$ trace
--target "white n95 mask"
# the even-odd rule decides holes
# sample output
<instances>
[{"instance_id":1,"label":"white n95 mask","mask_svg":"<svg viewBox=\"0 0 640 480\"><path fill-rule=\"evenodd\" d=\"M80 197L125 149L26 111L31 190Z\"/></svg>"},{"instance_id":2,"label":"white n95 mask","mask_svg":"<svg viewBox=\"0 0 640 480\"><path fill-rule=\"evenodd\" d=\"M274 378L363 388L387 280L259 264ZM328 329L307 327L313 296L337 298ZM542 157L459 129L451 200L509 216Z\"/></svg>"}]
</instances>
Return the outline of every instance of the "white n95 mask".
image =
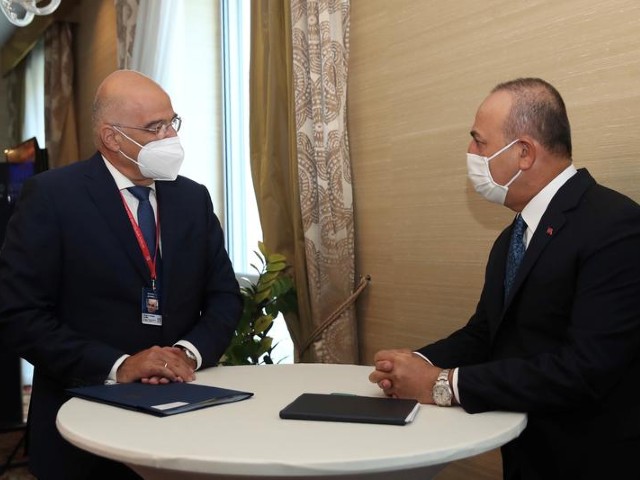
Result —
<instances>
[{"instance_id":1,"label":"white n95 mask","mask_svg":"<svg viewBox=\"0 0 640 480\"><path fill-rule=\"evenodd\" d=\"M489 165L489 161L493 159L514 145L520 139L516 139L489 157L486 157L475 154L467 153L467 162L468 176L476 191L486 199L491 202L503 205L508 191L508 188L522 172L520 169L504 186L495 182L491 175Z\"/></svg>"},{"instance_id":2,"label":"white n95 mask","mask_svg":"<svg viewBox=\"0 0 640 480\"><path fill-rule=\"evenodd\" d=\"M141 148L137 161L127 155L122 150L118 150L123 156L139 166L141 174L146 178L163 181L171 181L176 180L181 166L184 159L184 151L181 145L179 137L175 136L153 141L143 146L128 136L114 125L114 128L126 138Z\"/></svg>"}]
</instances>

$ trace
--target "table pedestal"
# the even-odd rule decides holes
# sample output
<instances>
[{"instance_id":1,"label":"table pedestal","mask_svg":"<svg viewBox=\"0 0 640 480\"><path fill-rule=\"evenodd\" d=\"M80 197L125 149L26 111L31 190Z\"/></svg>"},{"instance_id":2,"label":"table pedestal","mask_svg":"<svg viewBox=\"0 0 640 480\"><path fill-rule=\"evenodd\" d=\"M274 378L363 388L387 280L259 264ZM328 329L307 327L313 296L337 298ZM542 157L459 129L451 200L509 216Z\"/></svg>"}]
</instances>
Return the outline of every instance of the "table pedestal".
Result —
<instances>
[{"instance_id":1,"label":"table pedestal","mask_svg":"<svg viewBox=\"0 0 640 480\"><path fill-rule=\"evenodd\" d=\"M432 478L444 468L447 464L444 463L421 468L389 472L382 472L362 474L327 476L260 476L259 480L388 480L392 478L396 478L404 480L428 480ZM204 474L189 473L166 470L160 470L152 468L129 465L132 469L146 480L256 480L255 475L226 475Z\"/></svg>"}]
</instances>

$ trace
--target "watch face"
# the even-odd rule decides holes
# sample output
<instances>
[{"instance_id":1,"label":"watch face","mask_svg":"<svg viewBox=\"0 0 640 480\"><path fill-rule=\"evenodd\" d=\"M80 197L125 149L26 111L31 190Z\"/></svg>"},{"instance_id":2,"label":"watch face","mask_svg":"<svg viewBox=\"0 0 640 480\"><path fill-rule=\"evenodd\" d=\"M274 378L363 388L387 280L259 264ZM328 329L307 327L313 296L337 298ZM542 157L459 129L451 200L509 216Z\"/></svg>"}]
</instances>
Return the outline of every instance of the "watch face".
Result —
<instances>
[{"instance_id":1,"label":"watch face","mask_svg":"<svg viewBox=\"0 0 640 480\"><path fill-rule=\"evenodd\" d=\"M449 406L451 403L452 393L448 385L440 383L433 386L433 399L436 405L443 406Z\"/></svg>"}]
</instances>

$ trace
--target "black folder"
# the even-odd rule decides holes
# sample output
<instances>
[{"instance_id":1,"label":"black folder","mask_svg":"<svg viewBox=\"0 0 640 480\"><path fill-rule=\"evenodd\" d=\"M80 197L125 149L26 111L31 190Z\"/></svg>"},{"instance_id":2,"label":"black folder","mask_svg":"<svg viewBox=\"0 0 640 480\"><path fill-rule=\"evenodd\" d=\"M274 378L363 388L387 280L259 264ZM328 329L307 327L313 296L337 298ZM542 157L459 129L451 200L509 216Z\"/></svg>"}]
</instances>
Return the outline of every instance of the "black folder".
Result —
<instances>
[{"instance_id":1,"label":"black folder","mask_svg":"<svg viewBox=\"0 0 640 480\"><path fill-rule=\"evenodd\" d=\"M340 394L328 394L304 393L280 411L280 418L286 419L365 423L404 425L413 420L419 408L419 403L415 400Z\"/></svg>"},{"instance_id":2,"label":"black folder","mask_svg":"<svg viewBox=\"0 0 640 480\"><path fill-rule=\"evenodd\" d=\"M250 398L253 393L197 384L175 382L173 383L156 385L139 383L133 383L79 387L66 390L72 395L85 399L151 414L158 416L166 416L195 410L216 405L235 402Z\"/></svg>"}]
</instances>

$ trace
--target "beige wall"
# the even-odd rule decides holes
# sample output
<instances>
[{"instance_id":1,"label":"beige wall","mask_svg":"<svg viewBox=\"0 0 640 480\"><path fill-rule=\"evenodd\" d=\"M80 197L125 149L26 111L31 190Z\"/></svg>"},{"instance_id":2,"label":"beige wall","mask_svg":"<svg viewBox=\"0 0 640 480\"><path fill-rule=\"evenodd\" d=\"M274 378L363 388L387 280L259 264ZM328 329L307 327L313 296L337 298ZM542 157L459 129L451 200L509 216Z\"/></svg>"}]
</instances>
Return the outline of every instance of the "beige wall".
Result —
<instances>
[{"instance_id":1,"label":"beige wall","mask_svg":"<svg viewBox=\"0 0 640 480\"><path fill-rule=\"evenodd\" d=\"M358 274L370 274L373 280L358 301L362 363L370 364L375 351L384 348L417 347L444 336L465 323L474 310L480 292L488 252L499 231L513 219L513 212L485 201L475 193L466 178L465 153L476 108L496 83L522 76L539 76L553 83L563 94L572 124L575 166L588 168L597 180L640 201L640 1L634 0L520 0L460 0L449 2L413 0L351 0L351 50L348 100L350 144L353 173L356 230L356 265ZM437 476L438 480L501 479L501 468L497 450L476 457L452 463Z\"/></svg>"},{"instance_id":2,"label":"beige wall","mask_svg":"<svg viewBox=\"0 0 640 480\"><path fill-rule=\"evenodd\" d=\"M478 300L488 250L500 230L512 220L513 212L480 199L466 179L465 154L476 108L496 83L522 76L539 76L553 83L565 97L573 132L575 166L588 168L599 182L619 190L640 202L640 3L635 0L604 1L600 0L531 0L523 1L503 0L439 2L414 0L351 0L351 49L349 91L349 125L355 201L357 273L372 275L372 282L358 303L362 363L371 363L374 352L381 348L421 346L466 323Z\"/></svg>"}]
</instances>

